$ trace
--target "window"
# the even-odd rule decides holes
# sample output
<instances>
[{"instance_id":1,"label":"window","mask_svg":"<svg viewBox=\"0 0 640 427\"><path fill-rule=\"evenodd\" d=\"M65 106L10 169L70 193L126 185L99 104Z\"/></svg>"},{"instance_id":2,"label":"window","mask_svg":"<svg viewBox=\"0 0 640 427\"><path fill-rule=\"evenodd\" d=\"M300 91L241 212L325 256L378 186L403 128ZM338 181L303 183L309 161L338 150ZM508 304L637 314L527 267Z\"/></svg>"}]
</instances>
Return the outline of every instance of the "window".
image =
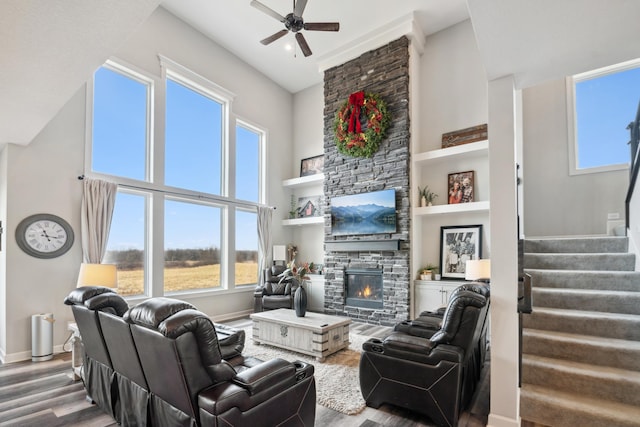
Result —
<instances>
[{"instance_id":1,"label":"window","mask_svg":"<svg viewBox=\"0 0 640 427\"><path fill-rule=\"evenodd\" d=\"M568 108L569 123L574 123L569 128L570 168L571 174L576 174L626 169L630 161L629 137L628 124L634 120L640 97L640 60L625 63L573 76L569 79Z\"/></svg>"},{"instance_id":2,"label":"window","mask_svg":"<svg viewBox=\"0 0 640 427\"><path fill-rule=\"evenodd\" d=\"M183 292L224 291L235 286L256 284L258 279L257 206L264 201L264 148L266 131L244 122L236 123L231 113L232 94L178 64L162 57L163 83L154 85L156 79L110 60L95 73L92 96L93 106L87 164L91 166L88 173L118 183L118 191L105 261L118 264L119 291L128 296L142 295L153 296ZM153 135L154 116L164 114L164 134ZM154 104L153 99L165 100L161 103ZM163 283L158 283L158 276L163 276ZM151 284L152 272L157 273Z\"/></svg>"},{"instance_id":3,"label":"window","mask_svg":"<svg viewBox=\"0 0 640 427\"><path fill-rule=\"evenodd\" d=\"M145 295L145 275L146 253L148 253L146 245L146 215L148 203L148 196L143 193L139 193L122 190L117 193L111 228L105 257L103 262L117 265L117 271L118 292L123 295L130 296Z\"/></svg>"}]
</instances>

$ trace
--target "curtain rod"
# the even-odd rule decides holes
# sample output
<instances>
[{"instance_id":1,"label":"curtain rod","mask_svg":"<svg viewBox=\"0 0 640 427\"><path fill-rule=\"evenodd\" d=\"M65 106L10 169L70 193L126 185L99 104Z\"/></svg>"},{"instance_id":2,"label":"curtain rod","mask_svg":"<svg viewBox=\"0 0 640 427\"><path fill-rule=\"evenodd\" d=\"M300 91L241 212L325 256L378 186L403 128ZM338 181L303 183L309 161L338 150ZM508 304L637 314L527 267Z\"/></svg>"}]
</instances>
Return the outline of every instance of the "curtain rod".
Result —
<instances>
[{"instance_id":1,"label":"curtain rod","mask_svg":"<svg viewBox=\"0 0 640 427\"><path fill-rule=\"evenodd\" d=\"M180 196L184 197L184 194L176 192L164 190L151 189L127 184L116 184L119 186L131 189L139 190L144 191L151 191L166 194ZM238 201L234 201L233 204L242 206L247 207L257 207L264 206L276 210L276 206L270 206L258 204L251 204L244 202ZM205 196L201 195L197 195L198 198L201 199L219 202L223 201L228 202L227 200L222 200L218 198ZM85 180L85 175L77 176L78 180Z\"/></svg>"}]
</instances>

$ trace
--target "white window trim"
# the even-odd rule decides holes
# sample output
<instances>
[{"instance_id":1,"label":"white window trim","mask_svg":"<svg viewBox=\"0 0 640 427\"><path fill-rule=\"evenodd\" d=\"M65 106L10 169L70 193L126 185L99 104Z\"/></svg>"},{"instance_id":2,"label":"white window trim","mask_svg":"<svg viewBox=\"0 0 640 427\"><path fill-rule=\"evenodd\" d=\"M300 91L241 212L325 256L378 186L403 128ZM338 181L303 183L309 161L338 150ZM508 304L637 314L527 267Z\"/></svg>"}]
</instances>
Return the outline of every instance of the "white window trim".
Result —
<instances>
[{"instance_id":1,"label":"white window trim","mask_svg":"<svg viewBox=\"0 0 640 427\"><path fill-rule=\"evenodd\" d=\"M566 77L565 81L566 89L567 131L567 139L569 159L569 176L625 170L629 169L629 163L614 164L602 166L585 168L578 168L578 150L576 130L577 122L577 118L575 112L575 85L582 81L600 77L616 72L620 72L635 68L640 67L640 59L633 60Z\"/></svg>"}]
</instances>

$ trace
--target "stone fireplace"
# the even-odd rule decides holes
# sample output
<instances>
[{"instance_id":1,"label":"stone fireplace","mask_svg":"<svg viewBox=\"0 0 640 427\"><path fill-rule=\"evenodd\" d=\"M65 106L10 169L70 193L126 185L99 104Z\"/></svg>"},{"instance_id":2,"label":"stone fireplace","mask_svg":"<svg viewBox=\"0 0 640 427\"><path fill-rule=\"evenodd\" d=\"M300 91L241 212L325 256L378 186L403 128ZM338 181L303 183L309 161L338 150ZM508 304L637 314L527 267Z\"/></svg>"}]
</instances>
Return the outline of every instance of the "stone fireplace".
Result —
<instances>
[{"instance_id":1,"label":"stone fireplace","mask_svg":"<svg viewBox=\"0 0 640 427\"><path fill-rule=\"evenodd\" d=\"M410 308L410 273L409 269L410 227L410 189L409 185L410 165L409 90L409 39L403 37L346 63L326 70L324 77L325 108L324 113L324 154L325 252L324 257L325 269L325 313L352 317L356 320L374 324L391 325L408 319ZM340 154L335 145L333 127L336 112L349 95L360 90L377 94L384 100L391 115L391 123L377 152L371 158L354 158ZM396 197L396 233L334 236L331 231L331 201L333 197L377 191L394 188ZM372 280L374 270L376 284L363 282ZM368 293L369 297L363 297L357 293ZM353 272L367 272L362 275Z\"/></svg>"},{"instance_id":2,"label":"stone fireplace","mask_svg":"<svg viewBox=\"0 0 640 427\"><path fill-rule=\"evenodd\" d=\"M347 306L383 309L383 290L382 269L352 269L345 272L345 305Z\"/></svg>"}]
</instances>

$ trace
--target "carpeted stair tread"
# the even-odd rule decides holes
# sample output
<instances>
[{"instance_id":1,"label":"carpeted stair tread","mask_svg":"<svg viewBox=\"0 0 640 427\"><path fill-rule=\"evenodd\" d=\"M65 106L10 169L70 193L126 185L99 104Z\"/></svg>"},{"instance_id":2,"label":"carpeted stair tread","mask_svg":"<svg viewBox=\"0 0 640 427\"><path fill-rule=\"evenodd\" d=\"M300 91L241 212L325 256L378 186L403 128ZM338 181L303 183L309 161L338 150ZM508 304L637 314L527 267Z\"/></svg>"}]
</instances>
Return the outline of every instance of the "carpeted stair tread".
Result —
<instances>
[{"instance_id":1,"label":"carpeted stair tread","mask_svg":"<svg viewBox=\"0 0 640 427\"><path fill-rule=\"evenodd\" d=\"M545 307L589 311L604 311L614 313L620 313L640 315L640 292L601 290L569 289L557 288L542 288L534 287L532 290L532 299L534 307Z\"/></svg>"},{"instance_id":2,"label":"carpeted stair tread","mask_svg":"<svg viewBox=\"0 0 640 427\"><path fill-rule=\"evenodd\" d=\"M523 355L522 360L523 368L522 383L538 385L558 390L570 391L579 390L581 394L622 403L640 406L640 372L596 365L580 363L564 360L531 355Z\"/></svg>"},{"instance_id":3,"label":"carpeted stair tread","mask_svg":"<svg viewBox=\"0 0 640 427\"><path fill-rule=\"evenodd\" d=\"M636 291L640 292L640 272L634 271L595 271L573 270L537 269L527 269L524 271L532 276L532 285L535 289L539 287L556 288L589 289L616 290L621 291Z\"/></svg>"},{"instance_id":4,"label":"carpeted stair tread","mask_svg":"<svg viewBox=\"0 0 640 427\"><path fill-rule=\"evenodd\" d=\"M597 237L567 238L552 238L526 239L524 249L526 253L566 253L615 252L628 252L628 239L625 237L599 236Z\"/></svg>"},{"instance_id":5,"label":"carpeted stair tread","mask_svg":"<svg viewBox=\"0 0 640 427\"><path fill-rule=\"evenodd\" d=\"M538 307L534 307L533 312L523 317L523 327L526 328L556 331L630 340L640 341L640 315L599 312L594 311L568 310Z\"/></svg>"},{"instance_id":6,"label":"carpeted stair tread","mask_svg":"<svg viewBox=\"0 0 640 427\"><path fill-rule=\"evenodd\" d=\"M523 353L545 357L561 359L582 363L621 368L640 372L640 341L635 341L561 332L530 329L523 329Z\"/></svg>"},{"instance_id":7,"label":"carpeted stair tread","mask_svg":"<svg viewBox=\"0 0 640 427\"><path fill-rule=\"evenodd\" d=\"M633 271L635 267L635 255L630 253L524 253L524 269L555 269L560 270L615 271Z\"/></svg>"},{"instance_id":8,"label":"carpeted stair tread","mask_svg":"<svg viewBox=\"0 0 640 427\"><path fill-rule=\"evenodd\" d=\"M520 417L524 419L545 425L559 427L636 427L640 426L640 408L615 402L606 402L599 399L595 399L579 394L559 391L529 384L523 384L520 392L521 402Z\"/></svg>"}]
</instances>

